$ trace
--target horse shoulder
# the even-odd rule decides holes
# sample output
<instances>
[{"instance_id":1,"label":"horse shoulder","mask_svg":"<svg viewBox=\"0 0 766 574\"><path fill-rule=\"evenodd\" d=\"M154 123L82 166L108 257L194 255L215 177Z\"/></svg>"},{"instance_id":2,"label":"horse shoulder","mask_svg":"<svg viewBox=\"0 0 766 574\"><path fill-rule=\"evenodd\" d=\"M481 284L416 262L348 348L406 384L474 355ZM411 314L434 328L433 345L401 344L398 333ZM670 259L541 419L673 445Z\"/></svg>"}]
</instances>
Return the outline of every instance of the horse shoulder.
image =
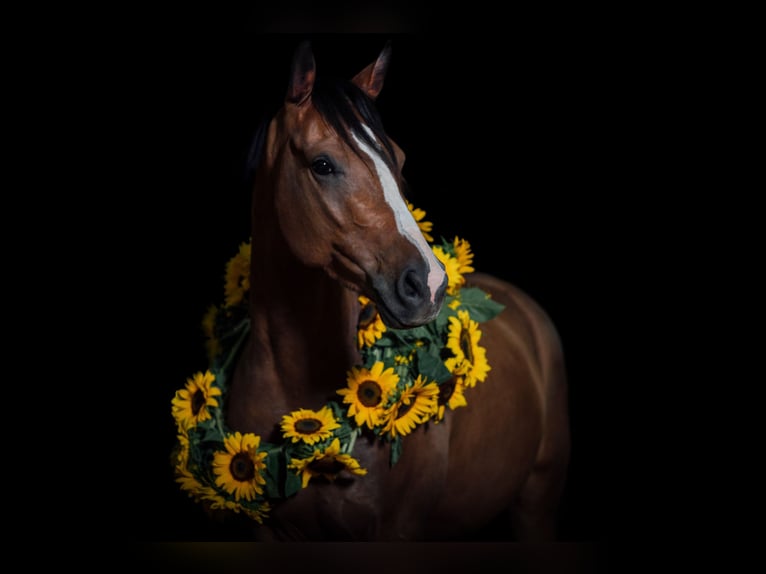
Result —
<instances>
[{"instance_id":1,"label":"horse shoulder","mask_svg":"<svg viewBox=\"0 0 766 574\"><path fill-rule=\"evenodd\" d=\"M556 466L550 477L556 485L549 498L556 499L568 456L569 443L563 356L558 333L550 318L534 300L512 284L488 274L475 273L467 276L467 286L479 287L504 306L504 310L496 317L479 325L482 335L479 344L485 347L491 369L486 379L465 391L467 406L451 411L452 427L450 435L448 482L434 517L436 523L450 524L452 528L473 529L486 522L502 508L512 507L538 469Z\"/></svg>"},{"instance_id":2,"label":"horse shoulder","mask_svg":"<svg viewBox=\"0 0 766 574\"><path fill-rule=\"evenodd\" d=\"M509 355L514 358L512 365L497 368L494 373L490 372L488 382L494 380L503 386L510 393L518 393L522 387L531 386L534 390L541 426L540 449L538 456L538 464L547 459L568 460L566 454L569 448L568 391L564 353L558 330L551 318L539 303L518 287L506 281L484 273L474 273L468 277L468 282L485 290L492 298L505 306L503 312L494 319L483 325L487 333L481 341L486 345L491 362L494 356L497 360Z\"/></svg>"}]
</instances>

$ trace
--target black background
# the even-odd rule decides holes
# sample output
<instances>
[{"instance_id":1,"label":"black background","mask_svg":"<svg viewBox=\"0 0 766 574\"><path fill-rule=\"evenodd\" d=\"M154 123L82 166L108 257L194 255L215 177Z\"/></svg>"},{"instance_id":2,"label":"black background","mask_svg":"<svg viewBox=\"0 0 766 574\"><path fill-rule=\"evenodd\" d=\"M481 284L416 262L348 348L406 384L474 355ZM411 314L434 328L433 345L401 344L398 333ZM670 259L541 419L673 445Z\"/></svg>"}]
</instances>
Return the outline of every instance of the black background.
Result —
<instances>
[{"instance_id":1,"label":"black background","mask_svg":"<svg viewBox=\"0 0 766 574\"><path fill-rule=\"evenodd\" d=\"M122 73L111 77L109 89L120 96L107 118L120 118L107 126L111 138L126 139L113 150L111 179L126 187L123 201L112 217L129 223L120 240L120 280L131 310L120 319L139 333L122 346L131 364L142 365L130 409L136 423L130 432L132 473L124 494L135 525L128 536L142 542L237 540L244 535L239 530L210 523L173 482L169 454L175 439L169 401L190 374L206 367L199 322L208 305L222 298L223 266L249 234L249 193L245 164L253 133L261 118L282 100L294 47L303 39L311 39L319 73L349 77L374 60L387 40L392 41L392 60L378 106L388 133L407 153L405 172L412 202L426 211L437 235L465 237L471 244L477 268L505 278L528 292L547 310L559 330L565 350L570 386L572 457L569 478L561 509L561 540L571 542L601 542L614 532L606 508L614 508L610 422L605 415L613 383L606 354L609 335L604 320L616 281L610 275L615 249L610 243L612 220L602 217L615 183L613 138L619 112L612 103L614 58L583 36L540 27L535 33L483 36L439 33L420 25L371 26L362 33L318 33L308 26L305 33L273 33L256 12L226 13L222 11L162 15L139 23L114 56ZM504 533L490 530L479 540L496 540ZM105 216L106 230L113 220Z\"/></svg>"}]
</instances>

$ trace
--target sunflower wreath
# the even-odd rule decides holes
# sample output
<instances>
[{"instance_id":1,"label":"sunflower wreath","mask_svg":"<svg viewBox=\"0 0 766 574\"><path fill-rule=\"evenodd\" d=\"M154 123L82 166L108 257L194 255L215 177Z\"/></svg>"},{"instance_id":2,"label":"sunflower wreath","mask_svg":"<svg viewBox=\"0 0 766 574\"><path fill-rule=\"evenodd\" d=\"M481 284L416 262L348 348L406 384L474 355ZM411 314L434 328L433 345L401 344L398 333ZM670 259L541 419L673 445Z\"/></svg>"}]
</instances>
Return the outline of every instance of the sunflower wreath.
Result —
<instances>
[{"instance_id":1,"label":"sunflower wreath","mask_svg":"<svg viewBox=\"0 0 766 574\"><path fill-rule=\"evenodd\" d=\"M176 481L189 496L213 510L226 510L244 514L262 524L276 501L293 496L319 476L333 481L342 470L361 477L368 473L353 456L354 440L365 431L390 444L390 466L395 465L402 453L403 438L425 422L441 423L447 410L467 406L466 391L485 380L490 368L478 325L500 313L504 307L479 288L465 286L465 274L474 271L471 244L460 238L434 245L431 222L424 221L425 212L407 204L436 257L444 264L448 278L446 298L438 317L426 325L411 329L390 329L384 325L372 301L359 295L360 311L356 341L363 361L347 372L346 386L336 391L340 399L328 402L317 410L301 408L283 415L279 423L283 439L279 444L267 443L255 434L234 432L226 427L224 405L234 361L249 332L248 300L250 257L250 242L243 243L226 265L223 304L210 306L202 321L209 364L207 371L194 373L172 399L172 413L177 429L177 442L170 458Z\"/></svg>"}]
</instances>

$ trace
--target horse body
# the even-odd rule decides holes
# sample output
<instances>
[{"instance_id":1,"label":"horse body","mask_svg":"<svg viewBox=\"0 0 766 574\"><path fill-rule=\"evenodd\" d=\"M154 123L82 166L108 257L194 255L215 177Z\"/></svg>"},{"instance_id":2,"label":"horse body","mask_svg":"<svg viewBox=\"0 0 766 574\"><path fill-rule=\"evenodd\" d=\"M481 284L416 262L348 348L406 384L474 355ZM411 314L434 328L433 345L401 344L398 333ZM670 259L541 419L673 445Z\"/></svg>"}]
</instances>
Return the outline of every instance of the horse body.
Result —
<instances>
[{"instance_id":1,"label":"horse body","mask_svg":"<svg viewBox=\"0 0 766 574\"><path fill-rule=\"evenodd\" d=\"M338 112L343 124L355 124L343 135L324 109L317 89L314 59L306 45L297 51L284 105L268 127L253 190L250 307L251 331L234 372L228 402L227 424L233 429L276 440L280 416L299 408L317 408L336 395L350 367L360 362L356 339L360 292L374 301L386 325L404 329L426 323L438 315L446 286L446 274L427 246L401 196L403 151L385 136L365 103L374 101L381 88L389 57L388 50L350 82L365 96ZM561 349L554 327L543 311L518 289L494 277L476 273L467 277L468 283L481 287L506 308L482 327L482 340L493 367L486 381L471 389L469 407L453 410L440 424L427 423L408 436L399 462L390 468L388 446L371 437L359 436L352 454L369 473L363 477L341 475L332 482L316 481L297 495L276 505L267 524L255 527L259 539L302 540L457 540L479 529L502 512L507 512L519 539L553 538L556 509L566 474L569 450L565 376Z\"/></svg>"}]
</instances>

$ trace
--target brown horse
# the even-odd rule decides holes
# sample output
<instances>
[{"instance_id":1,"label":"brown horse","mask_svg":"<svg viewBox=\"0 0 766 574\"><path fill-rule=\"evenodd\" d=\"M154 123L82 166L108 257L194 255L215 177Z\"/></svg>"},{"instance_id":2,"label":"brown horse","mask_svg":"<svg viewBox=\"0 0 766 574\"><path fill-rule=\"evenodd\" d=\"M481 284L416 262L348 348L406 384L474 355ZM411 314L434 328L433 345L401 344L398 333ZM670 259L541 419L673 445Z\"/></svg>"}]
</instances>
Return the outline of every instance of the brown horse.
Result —
<instances>
[{"instance_id":1,"label":"brown horse","mask_svg":"<svg viewBox=\"0 0 766 574\"><path fill-rule=\"evenodd\" d=\"M249 304L250 332L239 354L228 391L226 423L231 429L277 442L281 417L298 409L318 409L337 394L351 368L360 362L358 335L361 294L372 301L388 329L410 329L432 322L442 309L448 276L419 229L402 193L404 153L385 133L373 104L382 89L391 53L387 45L376 60L349 81L329 83L317 75L312 49L305 42L296 51L283 106L268 124L260 146L252 196L252 235ZM424 423L406 437L399 461L392 465L388 445L362 432L349 452L367 475L343 471L329 481L319 477L307 488L272 505L269 518L254 529L262 540L466 540L502 515L508 518L516 540L555 540L556 516L567 470L570 444L565 369L559 337L550 319L528 295L498 278L473 272L465 275L466 285L480 288L505 307L500 314L482 324L481 340L492 368L484 380L471 388L467 406L449 412L438 424Z\"/></svg>"}]
</instances>

